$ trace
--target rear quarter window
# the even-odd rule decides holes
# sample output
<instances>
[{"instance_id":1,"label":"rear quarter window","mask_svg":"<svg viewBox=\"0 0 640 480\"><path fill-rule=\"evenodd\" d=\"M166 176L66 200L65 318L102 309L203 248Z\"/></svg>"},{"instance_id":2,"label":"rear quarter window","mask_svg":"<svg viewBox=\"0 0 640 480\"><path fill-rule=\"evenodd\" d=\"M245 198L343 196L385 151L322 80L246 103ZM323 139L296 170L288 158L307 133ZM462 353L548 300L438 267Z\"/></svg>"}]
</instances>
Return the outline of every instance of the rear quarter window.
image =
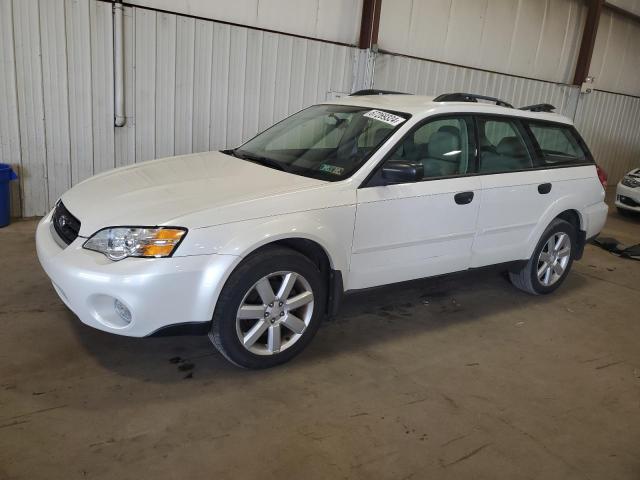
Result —
<instances>
[{"instance_id":1,"label":"rear quarter window","mask_svg":"<svg viewBox=\"0 0 640 480\"><path fill-rule=\"evenodd\" d=\"M582 143L572 128L567 126L529 122L528 126L539 148L539 154L540 160L543 166L557 166L590 163L591 161L587 152Z\"/></svg>"}]
</instances>

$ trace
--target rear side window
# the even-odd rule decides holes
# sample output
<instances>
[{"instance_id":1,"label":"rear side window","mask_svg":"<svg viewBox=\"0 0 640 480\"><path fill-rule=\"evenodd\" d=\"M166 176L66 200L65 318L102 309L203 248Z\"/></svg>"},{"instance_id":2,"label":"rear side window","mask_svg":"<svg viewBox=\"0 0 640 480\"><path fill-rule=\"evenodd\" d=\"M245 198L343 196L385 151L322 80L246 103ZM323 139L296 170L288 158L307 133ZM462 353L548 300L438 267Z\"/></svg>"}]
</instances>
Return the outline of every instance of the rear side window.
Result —
<instances>
[{"instance_id":1,"label":"rear side window","mask_svg":"<svg viewBox=\"0 0 640 480\"><path fill-rule=\"evenodd\" d=\"M523 170L532 168L532 158L527 147L522 130L516 121L510 119L484 118L478 118L478 136L480 155L479 173L489 174Z\"/></svg>"},{"instance_id":2,"label":"rear side window","mask_svg":"<svg viewBox=\"0 0 640 480\"><path fill-rule=\"evenodd\" d=\"M557 125L535 123L531 122L528 125L539 147L542 161L545 166L563 165L568 164L589 162L589 158L576 137L572 129L568 127Z\"/></svg>"}]
</instances>

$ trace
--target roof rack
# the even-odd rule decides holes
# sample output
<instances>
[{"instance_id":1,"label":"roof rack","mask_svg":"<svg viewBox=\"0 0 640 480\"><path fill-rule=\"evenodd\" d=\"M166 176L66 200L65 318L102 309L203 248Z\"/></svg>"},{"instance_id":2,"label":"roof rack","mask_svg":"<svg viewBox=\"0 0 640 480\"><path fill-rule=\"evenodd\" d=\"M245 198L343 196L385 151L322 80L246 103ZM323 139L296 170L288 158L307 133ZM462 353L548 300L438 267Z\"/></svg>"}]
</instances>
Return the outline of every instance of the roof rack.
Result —
<instances>
[{"instance_id":1,"label":"roof rack","mask_svg":"<svg viewBox=\"0 0 640 480\"><path fill-rule=\"evenodd\" d=\"M556 109L553 105L545 103L541 104L538 104L521 107L520 106L519 110L524 110L534 112L552 112Z\"/></svg>"},{"instance_id":2,"label":"roof rack","mask_svg":"<svg viewBox=\"0 0 640 480\"><path fill-rule=\"evenodd\" d=\"M359 90L350 94L349 96L358 96L379 95L395 94L402 95L409 95L409 93L384 90L374 89L365 89L363 90Z\"/></svg>"},{"instance_id":3,"label":"roof rack","mask_svg":"<svg viewBox=\"0 0 640 480\"><path fill-rule=\"evenodd\" d=\"M495 102L496 105L510 108L514 107L512 105L502 100L493 97L481 95L466 93L452 93L442 94L432 100L435 102L478 102L478 100L485 100Z\"/></svg>"}]
</instances>

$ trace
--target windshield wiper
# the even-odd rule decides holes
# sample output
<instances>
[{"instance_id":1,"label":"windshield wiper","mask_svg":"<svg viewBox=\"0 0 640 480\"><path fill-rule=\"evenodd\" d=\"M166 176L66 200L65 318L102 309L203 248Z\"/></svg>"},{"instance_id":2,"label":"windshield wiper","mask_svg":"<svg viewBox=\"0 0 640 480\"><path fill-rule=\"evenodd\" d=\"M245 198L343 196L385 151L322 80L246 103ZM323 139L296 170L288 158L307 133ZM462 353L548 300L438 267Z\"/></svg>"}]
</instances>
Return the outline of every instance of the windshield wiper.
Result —
<instances>
[{"instance_id":1,"label":"windshield wiper","mask_svg":"<svg viewBox=\"0 0 640 480\"><path fill-rule=\"evenodd\" d=\"M238 158L262 165L267 167L276 169L281 171L288 172L288 169L280 163L269 158L265 157L257 156L244 151L241 151L237 148L232 150L228 150L228 153Z\"/></svg>"}]
</instances>

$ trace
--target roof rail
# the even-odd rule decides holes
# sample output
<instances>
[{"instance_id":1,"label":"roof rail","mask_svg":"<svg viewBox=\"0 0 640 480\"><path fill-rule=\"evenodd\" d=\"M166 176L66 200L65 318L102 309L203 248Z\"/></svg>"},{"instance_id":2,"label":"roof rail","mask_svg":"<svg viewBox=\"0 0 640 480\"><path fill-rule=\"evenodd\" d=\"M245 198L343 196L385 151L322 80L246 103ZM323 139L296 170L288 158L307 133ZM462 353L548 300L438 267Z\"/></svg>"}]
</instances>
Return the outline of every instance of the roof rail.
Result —
<instances>
[{"instance_id":1,"label":"roof rail","mask_svg":"<svg viewBox=\"0 0 640 480\"><path fill-rule=\"evenodd\" d=\"M524 110L534 112L548 112L550 113L554 111L556 107L550 104L544 103L542 104L538 104L521 107L520 106L519 110Z\"/></svg>"},{"instance_id":2,"label":"roof rail","mask_svg":"<svg viewBox=\"0 0 640 480\"><path fill-rule=\"evenodd\" d=\"M459 93L450 93L442 94L433 99L434 102L478 102L478 100L485 100L495 102L496 105L510 108L514 108L511 104L497 98L493 97L475 94L465 93L457 92Z\"/></svg>"},{"instance_id":3,"label":"roof rail","mask_svg":"<svg viewBox=\"0 0 640 480\"><path fill-rule=\"evenodd\" d=\"M384 90L374 89L366 89L362 90L359 90L350 94L349 96L357 96L378 95L396 94L403 95L409 95L409 93Z\"/></svg>"}]
</instances>

